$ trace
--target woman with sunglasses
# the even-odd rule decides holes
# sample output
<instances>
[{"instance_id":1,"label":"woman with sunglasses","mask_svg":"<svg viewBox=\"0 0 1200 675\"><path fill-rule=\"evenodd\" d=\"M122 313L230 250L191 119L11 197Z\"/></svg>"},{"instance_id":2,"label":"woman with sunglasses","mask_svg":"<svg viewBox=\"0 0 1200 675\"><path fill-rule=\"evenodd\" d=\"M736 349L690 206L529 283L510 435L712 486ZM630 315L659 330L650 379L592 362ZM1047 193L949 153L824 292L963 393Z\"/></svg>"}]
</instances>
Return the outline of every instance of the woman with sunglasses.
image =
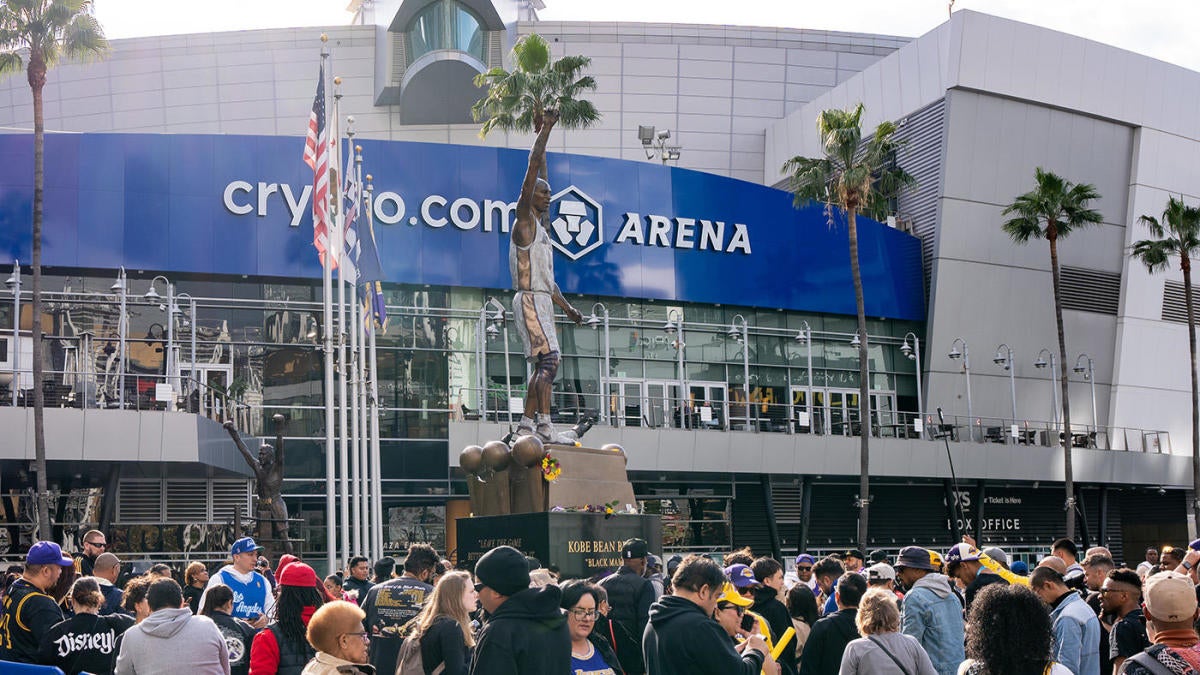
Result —
<instances>
[{"instance_id":1,"label":"woman with sunglasses","mask_svg":"<svg viewBox=\"0 0 1200 675\"><path fill-rule=\"evenodd\" d=\"M572 580L561 585L562 595L561 607L567 612L567 622L572 644L571 649L571 673L582 672L591 675L619 675L623 672L613 647L602 634L594 633L593 629L597 621L600 596L595 585L583 580Z\"/></svg>"},{"instance_id":2,"label":"woman with sunglasses","mask_svg":"<svg viewBox=\"0 0 1200 675\"><path fill-rule=\"evenodd\" d=\"M722 594L718 600L712 617L724 630L735 645L744 640L749 632L742 625L748 609L753 603L750 599L739 594L731 583L726 583Z\"/></svg>"},{"instance_id":3,"label":"woman with sunglasses","mask_svg":"<svg viewBox=\"0 0 1200 675\"><path fill-rule=\"evenodd\" d=\"M347 601L335 600L319 607L309 620L306 631L307 641L317 653L304 667L303 675L338 675L347 674L374 675L375 669L369 664L368 655L369 636L363 628L364 612L356 605Z\"/></svg>"}]
</instances>

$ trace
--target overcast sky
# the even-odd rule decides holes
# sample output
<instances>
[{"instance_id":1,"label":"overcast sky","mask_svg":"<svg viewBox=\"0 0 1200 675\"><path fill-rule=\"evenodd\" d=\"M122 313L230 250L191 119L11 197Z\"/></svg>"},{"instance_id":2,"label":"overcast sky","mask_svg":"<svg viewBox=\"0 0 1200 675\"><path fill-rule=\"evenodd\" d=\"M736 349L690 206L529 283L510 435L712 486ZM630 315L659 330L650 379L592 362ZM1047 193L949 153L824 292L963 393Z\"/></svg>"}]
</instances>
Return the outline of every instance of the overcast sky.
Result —
<instances>
[{"instance_id":1,"label":"overcast sky","mask_svg":"<svg viewBox=\"0 0 1200 675\"><path fill-rule=\"evenodd\" d=\"M831 4L809 0L543 0L547 6L539 15L545 20L668 22L755 25L820 29L914 36L921 35L947 19L947 0L843 0ZM1200 23L1200 2L1193 0L955 0L954 9L971 9L1056 29L1145 54L1200 71L1200 51L1196 47L1193 32ZM344 10L350 0L206 0L196 3L173 0L95 0L96 12L110 38L279 27L347 24L351 15Z\"/></svg>"}]
</instances>

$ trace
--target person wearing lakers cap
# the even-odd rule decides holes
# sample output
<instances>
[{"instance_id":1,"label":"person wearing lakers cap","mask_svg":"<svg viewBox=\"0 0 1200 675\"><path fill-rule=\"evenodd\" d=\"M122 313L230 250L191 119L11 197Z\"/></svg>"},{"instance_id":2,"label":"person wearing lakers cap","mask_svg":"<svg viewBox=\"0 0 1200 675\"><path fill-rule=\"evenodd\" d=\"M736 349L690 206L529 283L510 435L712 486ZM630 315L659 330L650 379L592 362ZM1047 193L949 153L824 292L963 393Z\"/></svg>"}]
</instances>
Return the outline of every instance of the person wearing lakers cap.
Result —
<instances>
[{"instance_id":1,"label":"person wearing lakers cap","mask_svg":"<svg viewBox=\"0 0 1200 675\"><path fill-rule=\"evenodd\" d=\"M1152 646L1145 651L1127 659L1123 665L1125 675L1157 675L1164 672L1175 673L1193 672L1194 665L1200 662L1200 638L1194 628L1194 621L1200 616L1195 587L1188 576L1172 571L1168 571L1149 576L1143 586L1143 609Z\"/></svg>"}]
</instances>

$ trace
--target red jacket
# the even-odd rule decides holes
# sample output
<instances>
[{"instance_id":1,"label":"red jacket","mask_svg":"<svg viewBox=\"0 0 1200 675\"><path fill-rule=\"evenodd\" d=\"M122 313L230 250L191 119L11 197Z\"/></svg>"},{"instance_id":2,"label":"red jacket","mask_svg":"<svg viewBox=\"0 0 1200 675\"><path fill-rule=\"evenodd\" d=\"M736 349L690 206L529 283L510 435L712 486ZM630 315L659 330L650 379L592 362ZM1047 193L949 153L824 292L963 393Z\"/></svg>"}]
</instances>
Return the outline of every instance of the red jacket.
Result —
<instances>
[{"instance_id":1,"label":"red jacket","mask_svg":"<svg viewBox=\"0 0 1200 675\"><path fill-rule=\"evenodd\" d=\"M279 673L280 659L280 649L274 634L269 626L256 634L251 646L249 671L250 675L275 675ZM316 608L312 607L305 607L301 617L303 624L307 625Z\"/></svg>"}]
</instances>

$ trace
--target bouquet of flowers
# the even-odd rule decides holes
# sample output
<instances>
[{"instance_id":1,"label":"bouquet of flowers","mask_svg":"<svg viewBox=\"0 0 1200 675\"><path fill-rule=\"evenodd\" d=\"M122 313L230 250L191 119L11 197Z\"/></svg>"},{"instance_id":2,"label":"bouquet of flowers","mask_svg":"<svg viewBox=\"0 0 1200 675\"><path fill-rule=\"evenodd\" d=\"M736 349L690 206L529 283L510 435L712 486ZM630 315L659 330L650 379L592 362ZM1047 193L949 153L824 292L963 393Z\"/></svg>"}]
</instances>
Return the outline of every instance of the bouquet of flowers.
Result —
<instances>
[{"instance_id":1,"label":"bouquet of flowers","mask_svg":"<svg viewBox=\"0 0 1200 675\"><path fill-rule=\"evenodd\" d=\"M559 460L548 453L542 460L542 469L543 477L546 482L554 482L562 475L562 469Z\"/></svg>"}]
</instances>

